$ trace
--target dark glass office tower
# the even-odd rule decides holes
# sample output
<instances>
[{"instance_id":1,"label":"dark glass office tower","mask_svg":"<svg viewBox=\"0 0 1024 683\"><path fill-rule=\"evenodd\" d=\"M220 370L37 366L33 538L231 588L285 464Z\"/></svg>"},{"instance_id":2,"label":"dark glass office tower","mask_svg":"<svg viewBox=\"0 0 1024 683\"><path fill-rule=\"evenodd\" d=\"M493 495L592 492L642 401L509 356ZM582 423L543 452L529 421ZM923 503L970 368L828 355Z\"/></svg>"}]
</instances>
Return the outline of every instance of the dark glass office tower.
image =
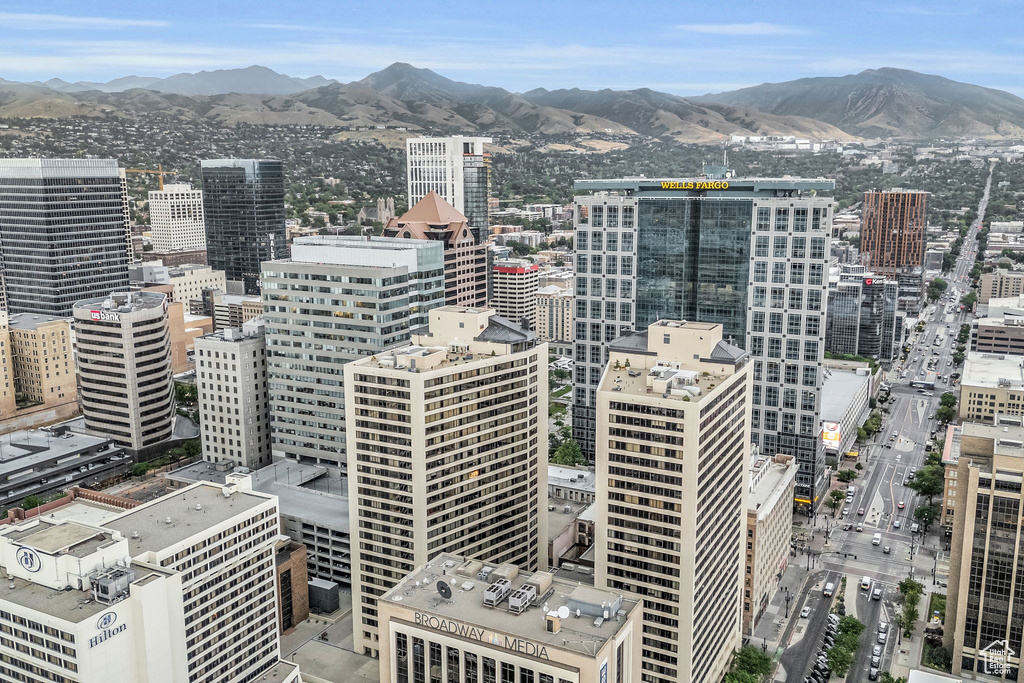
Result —
<instances>
[{"instance_id":1,"label":"dark glass office tower","mask_svg":"<svg viewBox=\"0 0 1024 683\"><path fill-rule=\"evenodd\" d=\"M125 200L116 160L78 159L0 159L0 252L3 260L9 311L71 317L74 302L128 288L128 249L124 207Z\"/></svg>"},{"instance_id":2,"label":"dark glass office tower","mask_svg":"<svg viewBox=\"0 0 1024 683\"><path fill-rule=\"evenodd\" d=\"M207 263L215 269L225 271L229 280L243 280L246 294L259 294L261 263L287 257L285 222L283 163L277 160L220 159L202 161L202 168L207 250Z\"/></svg>"},{"instance_id":3,"label":"dark glass office tower","mask_svg":"<svg viewBox=\"0 0 1024 683\"><path fill-rule=\"evenodd\" d=\"M751 437L764 454L795 454L799 466L795 488L796 503L816 508L828 486L820 424L820 397L828 284L829 240L833 199L816 193L835 189L833 180L704 177L689 179L632 179L576 181L575 218L576 277L575 281L573 433L587 458L594 458L596 431L596 394L612 340L662 319L722 324L725 338L750 353L753 369Z\"/></svg>"}]
</instances>

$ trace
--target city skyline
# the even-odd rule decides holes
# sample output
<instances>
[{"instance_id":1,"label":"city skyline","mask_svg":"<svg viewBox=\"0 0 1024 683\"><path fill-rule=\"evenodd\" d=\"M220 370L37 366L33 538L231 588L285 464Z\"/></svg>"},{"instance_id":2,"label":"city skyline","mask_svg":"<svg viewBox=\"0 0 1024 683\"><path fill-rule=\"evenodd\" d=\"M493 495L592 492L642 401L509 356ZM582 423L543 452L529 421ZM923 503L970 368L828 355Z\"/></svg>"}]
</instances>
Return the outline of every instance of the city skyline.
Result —
<instances>
[{"instance_id":1,"label":"city skyline","mask_svg":"<svg viewBox=\"0 0 1024 683\"><path fill-rule=\"evenodd\" d=\"M1024 44L1005 17L1020 9L1019 0L991 0L977 4L860 2L842 12L804 2L773 6L769 17L752 1L731 5L728 16L704 6L683 7L665 2L648 3L645 21L609 22L606 18L619 7L607 2L589 3L493 5L482 19L464 3L449 3L440 14L435 7L401 1L387 14L365 1L346 5L343 16L322 0L289 7L241 4L184 2L166 10L148 8L127 18L105 9L64 2L49 4L46 13L17 12L15 8L0 8L1 78L12 80L105 80L130 75L163 77L183 72L265 65L293 76L321 75L347 83L399 60L440 71L456 80L491 84L521 92L536 88L651 88L681 95L696 95L812 76L836 76L884 67L918 70L1024 95ZM511 33L524 36L511 45L503 38Z\"/></svg>"}]
</instances>

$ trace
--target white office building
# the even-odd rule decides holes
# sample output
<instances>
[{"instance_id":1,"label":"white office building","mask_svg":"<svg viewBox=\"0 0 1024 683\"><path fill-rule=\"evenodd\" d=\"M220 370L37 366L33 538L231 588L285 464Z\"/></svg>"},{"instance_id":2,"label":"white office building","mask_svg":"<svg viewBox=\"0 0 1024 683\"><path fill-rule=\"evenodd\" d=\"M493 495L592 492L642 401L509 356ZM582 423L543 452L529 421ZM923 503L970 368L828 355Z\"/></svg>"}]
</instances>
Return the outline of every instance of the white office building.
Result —
<instances>
[{"instance_id":1,"label":"white office building","mask_svg":"<svg viewBox=\"0 0 1024 683\"><path fill-rule=\"evenodd\" d=\"M205 461L257 469L271 464L270 416L264 320L259 317L245 323L239 328L226 328L195 339L196 367L203 455Z\"/></svg>"},{"instance_id":2,"label":"white office building","mask_svg":"<svg viewBox=\"0 0 1024 683\"><path fill-rule=\"evenodd\" d=\"M487 239L488 232L488 202L490 183L490 155L484 151L484 145L492 142L492 138L480 137L453 136L446 138L408 138L406 142L407 150L408 206L413 207L431 191L435 192L465 216L478 245Z\"/></svg>"},{"instance_id":3,"label":"white office building","mask_svg":"<svg viewBox=\"0 0 1024 683\"><path fill-rule=\"evenodd\" d=\"M279 660L274 543L279 540L276 498L230 485L195 484L97 523L73 518L38 517L0 528L0 566L9 580L0 600L0 679L7 681L82 683L113 681L120 683L290 683L300 680L297 666Z\"/></svg>"},{"instance_id":4,"label":"white office building","mask_svg":"<svg viewBox=\"0 0 1024 683\"><path fill-rule=\"evenodd\" d=\"M182 250L204 250L206 246L206 237L203 207L202 190L194 189L187 183L165 184L162 190L151 190L148 194L148 205L150 217L153 251L162 252Z\"/></svg>"}]
</instances>

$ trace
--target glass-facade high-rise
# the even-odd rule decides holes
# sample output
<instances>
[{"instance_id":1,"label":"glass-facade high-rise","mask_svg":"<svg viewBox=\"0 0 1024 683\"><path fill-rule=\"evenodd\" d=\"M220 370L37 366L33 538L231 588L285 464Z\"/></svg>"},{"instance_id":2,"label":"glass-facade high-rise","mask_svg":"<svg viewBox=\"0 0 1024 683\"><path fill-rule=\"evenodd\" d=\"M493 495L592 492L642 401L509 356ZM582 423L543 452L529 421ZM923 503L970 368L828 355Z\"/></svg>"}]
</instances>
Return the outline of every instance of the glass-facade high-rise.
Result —
<instances>
[{"instance_id":1,"label":"glass-facade high-rise","mask_svg":"<svg viewBox=\"0 0 1024 683\"><path fill-rule=\"evenodd\" d=\"M70 317L75 302L109 292L126 290L128 286L129 251L126 235L125 200L120 173L116 160L82 159L0 159L0 245L10 313L31 313Z\"/></svg>"},{"instance_id":2,"label":"glass-facade high-rise","mask_svg":"<svg viewBox=\"0 0 1024 683\"><path fill-rule=\"evenodd\" d=\"M830 353L859 355L876 359L882 362L891 362L898 348L896 326L898 283L867 271L863 265L844 265L831 272L830 279L825 349Z\"/></svg>"},{"instance_id":3,"label":"glass-facade high-rise","mask_svg":"<svg viewBox=\"0 0 1024 683\"><path fill-rule=\"evenodd\" d=\"M445 138L407 138L407 182L409 207L415 206L431 191L435 192L464 215L477 243L485 242L489 232L490 156L484 149L484 144L492 142L491 138L481 137L452 136Z\"/></svg>"},{"instance_id":4,"label":"glass-facade high-rise","mask_svg":"<svg viewBox=\"0 0 1024 683\"><path fill-rule=\"evenodd\" d=\"M749 352L753 363L752 438L764 452L796 455L799 463L795 499L807 506L818 501L826 486L818 394L822 380L832 199L815 193L835 189L833 180L704 178L700 179L636 179L577 181L576 190L590 192L575 199L576 294L574 332L574 378L573 433L590 459L595 451L595 399L610 342L627 332L642 329L661 317L722 324L725 337Z\"/></svg>"},{"instance_id":5,"label":"glass-facade high-rise","mask_svg":"<svg viewBox=\"0 0 1024 683\"><path fill-rule=\"evenodd\" d=\"M225 271L228 279L243 281L246 294L259 294L261 262L285 258L288 252L285 228L284 175L282 162L277 160L259 160L222 159L202 161L203 201L205 212L207 263L215 269Z\"/></svg>"}]
</instances>

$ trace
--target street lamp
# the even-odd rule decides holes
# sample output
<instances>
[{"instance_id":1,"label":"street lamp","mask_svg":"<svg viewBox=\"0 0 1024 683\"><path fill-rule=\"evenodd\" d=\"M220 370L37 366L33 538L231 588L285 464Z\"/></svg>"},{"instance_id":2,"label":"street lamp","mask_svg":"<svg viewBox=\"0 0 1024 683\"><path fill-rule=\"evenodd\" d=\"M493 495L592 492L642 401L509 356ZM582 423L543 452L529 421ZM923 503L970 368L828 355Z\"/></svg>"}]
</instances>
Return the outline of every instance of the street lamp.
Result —
<instances>
[{"instance_id":1,"label":"street lamp","mask_svg":"<svg viewBox=\"0 0 1024 683\"><path fill-rule=\"evenodd\" d=\"M785 602L786 604L786 612L785 616L788 620L789 612L789 604L793 597L790 595L788 587L784 590L786 590Z\"/></svg>"}]
</instances>

